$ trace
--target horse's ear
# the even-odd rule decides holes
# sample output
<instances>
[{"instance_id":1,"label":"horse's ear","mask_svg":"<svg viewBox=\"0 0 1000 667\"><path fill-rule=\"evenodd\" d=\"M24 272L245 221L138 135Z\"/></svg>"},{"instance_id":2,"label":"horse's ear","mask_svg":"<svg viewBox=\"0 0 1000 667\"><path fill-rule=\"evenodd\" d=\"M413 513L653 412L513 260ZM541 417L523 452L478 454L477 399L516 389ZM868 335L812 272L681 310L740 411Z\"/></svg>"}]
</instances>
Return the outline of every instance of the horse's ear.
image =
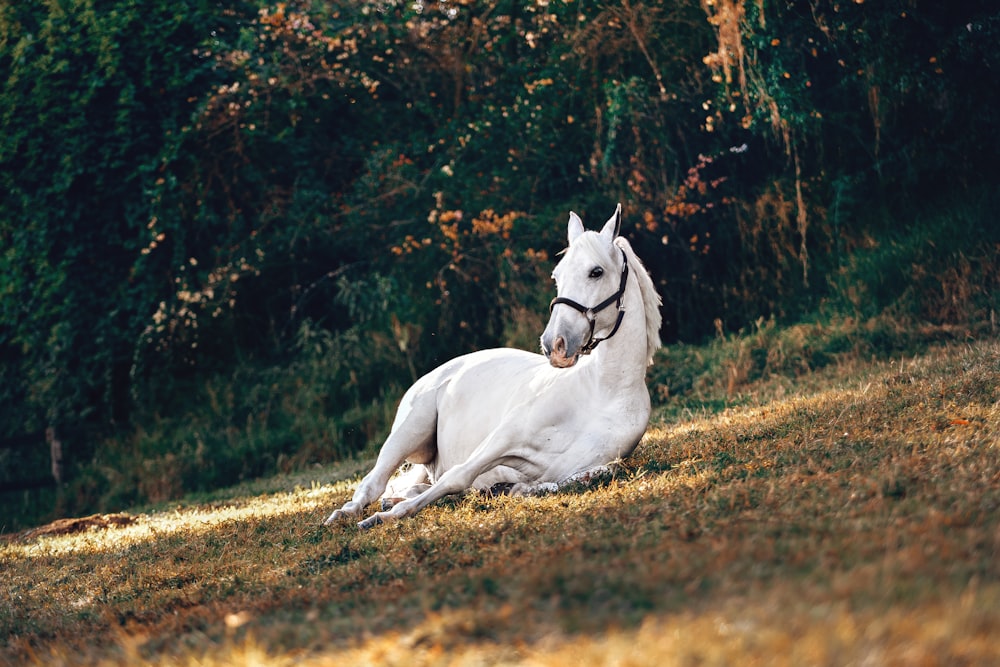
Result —
<instances>
[{"instance_id":1,"label":"horse's ear","mask_svg":"<svg viewBox=\"0 0 1000 667\"><path fill-rule=\"evenodd\" d=\"M568 225L568 239L570 246L576 238L584 232L584 227L581 219L576 213L571 211L570 213Z\"/></svg>"},{"instance_id":2,"label":"horse's ear","mask_svg":"<svg viewBox=\"0 0 1000 667\"><path fill-rule=\"evenodd\" d=\"M602 229L601 234L602 236L606 237L609 243L619 236L621 221L621 204L619 203L616 208L615 213L608 220Z\"/></svg>"}]
</instances>

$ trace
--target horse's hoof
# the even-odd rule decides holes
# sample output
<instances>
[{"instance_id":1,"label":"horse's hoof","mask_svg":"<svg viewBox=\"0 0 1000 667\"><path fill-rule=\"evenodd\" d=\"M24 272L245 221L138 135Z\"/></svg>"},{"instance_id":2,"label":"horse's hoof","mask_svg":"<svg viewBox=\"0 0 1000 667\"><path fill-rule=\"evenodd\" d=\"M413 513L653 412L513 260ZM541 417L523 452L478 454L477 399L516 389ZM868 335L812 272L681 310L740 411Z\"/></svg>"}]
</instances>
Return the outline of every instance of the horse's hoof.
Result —
<instances>
[{"instance_id":1,"label":"horse's hoof","mask_svg":"<svg viewBox=\"0 0 1000 667\"><path fill-rule=\"evenodd\" d=\"M340 510L336 510L324 521L323 525L327 526L331 526L344 516L344 513Z\"/></svg>"},{"instance_id":2,"label":"horse's hoof","mask_svg":"<svg viewBox=\"0 0 1000 667\"><path fill-rule=\"evenodd\" d=\"M381 511L389 511L395 505L403 500L402 498L381 498Z\"/></svg>"},{"instance_id":3,"label":"horse's hoof","mask_svg":"<svg viewBox=\"0 0 1000 667\"><path fill-rule=\"evenodd\" d=\"M376 526L381 525L384 523L382 518L377 514L375 514L362 521L357 524L360 529L364 530L368 530Z\"/></svg>"}]
</instances>

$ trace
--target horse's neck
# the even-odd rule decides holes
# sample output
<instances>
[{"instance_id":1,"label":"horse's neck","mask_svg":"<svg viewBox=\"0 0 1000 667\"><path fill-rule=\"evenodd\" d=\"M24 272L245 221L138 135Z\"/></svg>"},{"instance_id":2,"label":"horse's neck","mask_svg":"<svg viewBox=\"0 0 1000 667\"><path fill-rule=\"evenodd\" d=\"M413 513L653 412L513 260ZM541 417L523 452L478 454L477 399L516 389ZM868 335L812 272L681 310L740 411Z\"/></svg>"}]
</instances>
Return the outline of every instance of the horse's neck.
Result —
<instances>
[{"instance_id":1,"label":"horse's neck","mask_svg":"<svg viewBox=\"0 0 1000 667\"><path fill-rule=\"evenodd\" d=\"M621 326L614 336L601 342L594 351L593 367L596 372L602 374L602 385L616 391L639 385L645 387L645 374L648 360L647 349L645 310L640 288L637 284L632 284L626 292L624 305L626 311Z\"/></svg>"}]
</instances>

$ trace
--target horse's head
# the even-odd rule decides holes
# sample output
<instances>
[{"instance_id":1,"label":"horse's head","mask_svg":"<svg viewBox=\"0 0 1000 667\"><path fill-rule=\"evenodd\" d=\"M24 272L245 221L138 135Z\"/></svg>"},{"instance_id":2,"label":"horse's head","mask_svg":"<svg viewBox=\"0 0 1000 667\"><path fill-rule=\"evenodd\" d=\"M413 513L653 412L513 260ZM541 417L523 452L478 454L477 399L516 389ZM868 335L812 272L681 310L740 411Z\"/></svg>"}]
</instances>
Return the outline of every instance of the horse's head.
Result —
<instances>
[{"instance_id":1,"label":"horse's head","mask_svg":"<svg viewBox=\"0 0 1000 667\"><path fill-rule=\"evenodd\" d=\"M581 219L574 213L570 213L568 228L569 247L552 273L557 285L557 296L552 302L549 321L541 337L542 349L552 366L563 368L574 366L580 355L589 353L600 341L613 335L621 321L619 314L628 270L624 253L613 244L620 224L621 208L620 203L614 214L605 224L600 232L585 231Z\"/></svg>"}]
</instances>

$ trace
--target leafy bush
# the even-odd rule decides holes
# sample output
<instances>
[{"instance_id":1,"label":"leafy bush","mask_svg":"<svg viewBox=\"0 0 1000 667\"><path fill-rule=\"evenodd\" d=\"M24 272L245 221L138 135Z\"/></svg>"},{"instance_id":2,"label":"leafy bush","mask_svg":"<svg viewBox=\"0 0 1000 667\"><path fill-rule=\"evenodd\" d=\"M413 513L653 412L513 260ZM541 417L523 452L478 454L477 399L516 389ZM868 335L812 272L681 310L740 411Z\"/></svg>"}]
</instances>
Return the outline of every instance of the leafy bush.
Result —
<instances>
[{"instance_id":1,"label":"leafy bush","mask_svg":"<svg viewBox=\"0 0 1000 667\"><path fill-rule=\"evenodd\" d=\"M226 31L227 21L205 3L193 3L189 12L177 13L175 3L108 2L99 6L84 0L56 3L5 3L0 13L0 69L7 74L0 95L0 165L0 187L6 194L0 202L2 324L1 353L12 376L23 379L4 387L24 428L67 422L115 423L128 417L129 372L137 326L151 314L151 294L145 287L150 277L136 267L150 218L146 190L153 185L152 169L158 155L195 108L194 102L215 76L192 52L208 32Z\"/></svg>"},{"instance_id":2,"label":"leafy bush","mask_svg":"<svg viewBox=\"0 0 1000 667\"><path fill-rule=\"evenodd\" d=\"M878 3L666 2L575 3L367 2L312 0L185 3L65 0L47 3L8 3L0 9L0 189L0 355L5 367L0 429L15 434L59 423L73 432L79 487L67 493L80 508L114 498L158 497L357 451L385 428L394 398L414 377L458 353L503 343L535 348L552 289L547 276L563 243L566 213L573 208L593 225L622 200L628 234L664 294L664 339L692 341L770 321L791 322L825 306L864 321L884 306L915 321L966 323L988 317L997 268L989 217L909 214L973 195L997 180L993 141L1000 89L994 44L1000 17L989 2L966 0L942 9L932 2ZM942 253L927 253L926 234L942 249L955 225L974 224L978 237ZM893 252L915 264L881 274Z\"/></svg>"},{"instance_id":3,"label":"leafy bush","mask_svg":"<svg viewBox=\"0 0 1000 667\"><path fill-rule=\"evenodd\" d=\"M1000 309L1000 230L996 217L998 195L992 187L973 190L959 198L941 201L896 226L884 226L868 244L873 247L858 249L831 278L832 293L830 308L868 319L885 312L905 322L961 326L976 332L996 330L996 312Z\"/></svg>"}]
</instances>

